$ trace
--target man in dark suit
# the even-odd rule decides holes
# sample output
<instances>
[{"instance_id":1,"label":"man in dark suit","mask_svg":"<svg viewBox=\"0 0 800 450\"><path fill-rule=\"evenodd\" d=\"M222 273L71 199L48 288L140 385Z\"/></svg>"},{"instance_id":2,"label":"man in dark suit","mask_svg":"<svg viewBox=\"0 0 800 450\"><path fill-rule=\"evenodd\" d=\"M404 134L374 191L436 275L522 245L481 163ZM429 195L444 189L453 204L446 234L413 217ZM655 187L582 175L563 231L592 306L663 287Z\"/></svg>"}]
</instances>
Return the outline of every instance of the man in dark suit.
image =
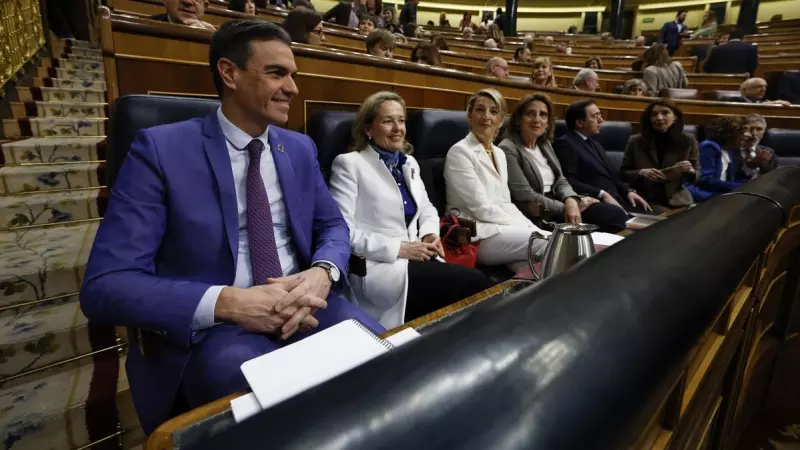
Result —
<instances>
[{"instance_id":1,"label":"man in dark suit","mask_svg":"<svg viewBox=\"0 0 800 450\"><path fill-rule=\"evenodd\" d=\"M173 415L248 388L239 365L352 317L379 334L384 329L370 316L332 291L347 287L346 265L350 254L349 229L326 186L317 163L315 145L308 136L278 128L288 120L290 102L298 92L293 78L297 71L288 34L273 22L244 20L227 22L211 39L209 60L213 79L222 107L204 118L139 130L112 190L107 211L97 233L81 291L81 307L88 320L130 327L127 372L137 413L146 434Z\"/></svg>"},{"instance_id":2,"label":"man in dark suit","mask_svg":"<svg viewBox=\"0 0 800 450\"><path fill-rule=\"evenodd\" d=\"M750 78L743 82L740 87L741 96L727 98L726 101L745 103L771 104L785 106L791 106L790 102L783 100L767 100L764 98L766 94L768 83L762 78Z\"/></svg>"},{"instance_id":3,"label":"man in dark suit","mask_svg":"<svg viewBox=\"0 0 800 450\"><path fill-rule=\"evenodd\" d=\"M417 26L417 6L421 0L408 0L403 7L400 13L398 21L401 27L405 30L411 25Z\"/></svg>"},{"instance_id":4,"label":"man in dark suit","mask_svg":"<svg viewBox=\"0 0 800 450\"><path fill-rule=\"evenodd\" d=\"M664 24L660 30L658 38L658 42L666 44L670 57L679 48L681 39L688 28L684 24L687 14L686 10L679 10L674 21L671 21Z\"/></svg>"},{"instance_id":5,"label":"man in dark suit","mask_svg":"<svg viewBox=\"0 0 800 450\"><path fill-rule=\"evenodd\" d=\"M366 13L366 6L362 4L361 0L354 0L352 1L343 1L332 8L323 15L323 20L329 22L335 23L353 28L359 28L359 15Z\"/></svg>"},{"instance_id":6,"label":"man in dark suit","mask_svg":"<svg viewBox=\"0 0 800 450\"><path fill-rule=\"evenodd\" d=\"M768 172L778 167L778 160L773 150L760 144L767 130L767 124L766 120L763 116L756 114L745 115L745 122L741 142L741 158L736 158L741 162L734 172L739 179L750 180Z\"/></svg>"},{"instance_id":7,"label":"man in dark suit","mask_svg":"<svg viewBox=\"0 0 800 450\"><path fill-rule=\"evenodd\" d=\"M163 0L167 13L151 16L150 19L165 22L185 25L190 27L214 30L216 28L211 24L201 20L204 14L205 4L205 0Z\"/></svg>"},{"instance_id":8,"label":"man in dark suit","mask_svg":"<svg viewBox=\"0 0 800 450\"><path fill-rule=\"evenodd\" d=\"M588 195L606 203L613 204L629 211L641 212L650 210L649 204L625 183L620 180L616 171L611 165L601 144L594 139L600 132L600 127L603 122L601 111L593 100L582 100L569 105L565 114L565 121L569 131L554 141L554 149L567 179L572 187L579 193Z\"/></svg>"},{"instance_id":9,"label":"man in dark suit","mask_svg":"<svg viewBox=\"0 0 800 450\"><path fill-rule=\"evenodd\" d=\"M711 48L704 64L704 72L709 73L733 74L748 73L754 75L759 63L758 50L756 46L742 41L744 34L742 30L734 30L729 33L729 38L727 43Z\"/></svg>"},{"instance_id":10,"label":"man in dark suit","mask_svg":"<svg viewBox=\"0 0 800 450\"><path fill-rule=\"evenodd\" d=\"M497 8L496 12L496 16L493 23L494 24L498 25L499 28L505 33L506 33L506 18L502 9L503 8Z\"/></svg>"}]
</instances>

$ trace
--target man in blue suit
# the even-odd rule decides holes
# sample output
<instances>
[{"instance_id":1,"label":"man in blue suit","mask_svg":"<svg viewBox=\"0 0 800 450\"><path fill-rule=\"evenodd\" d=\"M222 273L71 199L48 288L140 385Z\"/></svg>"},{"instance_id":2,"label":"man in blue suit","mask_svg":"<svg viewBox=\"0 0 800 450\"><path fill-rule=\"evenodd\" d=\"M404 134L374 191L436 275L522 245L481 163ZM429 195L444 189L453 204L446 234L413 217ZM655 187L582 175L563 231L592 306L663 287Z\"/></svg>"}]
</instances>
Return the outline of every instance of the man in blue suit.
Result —
<instances>
[{"instance_id":1,"label":"man in blue suit","mask_svg":"<svg viewBox=\"0 0 800 450\"><path fill-rule=\"evenodd\" d=\"M686 32L687 28L684 24L687 14L687 12L683 10L679 10L674 21L667 22L662 27L659 33L658 42L663 43L667 46L669 55L672 56L679 47L682 36Z\"/></svg>"},{"instance_id":2,"label":"man in blue suit","mask_svg":"<svg viewBox=\"0 0 800 450\"><path fill-rule=\"evenodd\" d=\"M91 320L130 327L130 349L126 365L134 402L145 432L149 433L171 416L248 387L239 367L243 362L279 348L346 319L356 318L377 333L384 329L362 311L329 290L346 282L346 264L350 255L349 230L326 187L317 163L315 146L307 136L277 128L288 120L289 104L298 91L293 79L297 70L286 31L266 21L235 21L226 23L211 39L210 62L214 83L221 98L220 110L203 118L139 131L112 191L110 203L92 249L81 295L82 312Z\"/></svg>"}]
</instances>

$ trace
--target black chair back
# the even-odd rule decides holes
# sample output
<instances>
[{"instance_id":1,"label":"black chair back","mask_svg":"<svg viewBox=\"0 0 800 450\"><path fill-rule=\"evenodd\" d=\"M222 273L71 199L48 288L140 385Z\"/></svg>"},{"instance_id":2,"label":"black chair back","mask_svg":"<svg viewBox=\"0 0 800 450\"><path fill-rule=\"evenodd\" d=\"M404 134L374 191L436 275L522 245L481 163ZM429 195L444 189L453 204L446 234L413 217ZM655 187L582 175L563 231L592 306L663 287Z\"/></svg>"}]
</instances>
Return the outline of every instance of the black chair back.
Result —
<instances>
[{"instance_id":1,"label":"black chair back","mask_svg":"<svg viewBox=\"0 0 800 450\"><path fill-rule=\"evenodd\" d=\"M118 173L134 139L139 130L162 125L203 117L216 111L219 106L219 101L214 99L145 95L129 95L118 98L111 107L109 124L106 169L107 186L112 188Z\"/></svg>"},{"instance_id":2,"label":"black chair back","mask_svg":"<svg viewBox=\"0 0 800 450\"><path fill-rule=\"evenodd\" d=\"M317 147L320 169L327 184L329 180L332 163L336 156L347 151L351 140L351 132L356 113L352 112L332 111L323 111L313 116L307 123L306 128L308 136L314 141Z\"/></svg>"},{"instance_id":3,"label":"black chair back","mask_svg":"<svg viewBox=\"0 0 800 450\"><path fill-rule=\"evenodd\" d=\"M800 142L800 130L782 129L768 129L762 142L762 145L772 148L778 157L779 166L800 166L800 145L797 144Z\"/></svg>"}]
</instances>

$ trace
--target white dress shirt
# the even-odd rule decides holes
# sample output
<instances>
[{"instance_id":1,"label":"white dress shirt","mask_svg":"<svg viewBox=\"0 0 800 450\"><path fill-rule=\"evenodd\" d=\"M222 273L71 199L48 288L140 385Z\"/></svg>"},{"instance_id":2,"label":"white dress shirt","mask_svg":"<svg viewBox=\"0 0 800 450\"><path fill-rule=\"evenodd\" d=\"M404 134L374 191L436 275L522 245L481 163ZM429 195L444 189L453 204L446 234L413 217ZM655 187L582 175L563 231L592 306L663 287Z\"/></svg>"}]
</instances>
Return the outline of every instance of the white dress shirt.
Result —
<instances>
[{"instance_id":1,"label":"white dress shirt","mask_svg":"<svg viewBox=\"0 0 800 450\"><path fill-rule=\"evenodd\" d=\"M721 181L728 181L727 178L728 173L728 168L731 162L730 155L726 149L722 149L721 156L721 173L720 175Z\"/></svg>"},{"instance_id":2,"label":"white dress shirt","mask_svg":"<svg viewBox=\"0 0 800 450\"><path fill-rule=\"evenodd\" d=\"M746 162L751 160L755 158L757 154L757 145L751 148L745 148L741 149L741 155L743 159L743 162L741 166L742 171L752 180L758 177L760 173L760 168L758 167L753 168L748 166Z\"/></svg>"},{"instance_id":3,"label":"white dress shirt","mask_svg":"<svg viewBox=\"0 0 800 450\"><path fill-rule=\"evenodd\" d=\"M254 138L231 123L223 114L220 107L216 113L225 139L232 170L238 210L238 252L236 260L236 270L233 286L244 288L253 286L247 227L247 174L250 158L247 146ZM268 140L268 129L259 138L265 146L262 154L260 170L269 199L276 245L283 275L289 275L298 272L299 266L295 247L292 241L290 225L276 168ZM197 330L210 327L214 324L214 312L217 299L224 286L210 287L202 297L193 317L192 329Z\"/></svg>"},{"instance_id":4,"label":"white dress shirt","mask_svg":"<svg viewBox=\"0 0 800 450\"><path fill-rule=\"evenodd\" d=\"M532 149L525 147L525 150L530 153L538 170L542 180L542 185L543 193L546 194L550 193L552 186L555 181L555 175L547 159L543 154L538 145L537 145Z\"/></svg>"}]
</instances>

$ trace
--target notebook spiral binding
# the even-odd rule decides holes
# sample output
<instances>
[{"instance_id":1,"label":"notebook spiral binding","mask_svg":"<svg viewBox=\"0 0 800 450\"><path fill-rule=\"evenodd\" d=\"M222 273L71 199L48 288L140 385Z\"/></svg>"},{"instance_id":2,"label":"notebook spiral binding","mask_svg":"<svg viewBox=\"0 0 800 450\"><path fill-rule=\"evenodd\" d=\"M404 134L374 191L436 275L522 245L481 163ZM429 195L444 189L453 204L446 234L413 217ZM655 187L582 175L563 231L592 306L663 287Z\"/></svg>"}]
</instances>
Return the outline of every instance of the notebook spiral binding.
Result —
<instances>
[{"instance_id":1,"label":"notebook spiral binding","mask_svg":"<svg viewBox=\"0 0 800 450\"><path fill-rule=\"evenodd\" d=\"M367 334L377 341L383 346L389 350L394 350L396 347L388 341L381 338L377 335L371 330L357 319L351 319L355 324Z\"/></svg>"}]
</instances>

